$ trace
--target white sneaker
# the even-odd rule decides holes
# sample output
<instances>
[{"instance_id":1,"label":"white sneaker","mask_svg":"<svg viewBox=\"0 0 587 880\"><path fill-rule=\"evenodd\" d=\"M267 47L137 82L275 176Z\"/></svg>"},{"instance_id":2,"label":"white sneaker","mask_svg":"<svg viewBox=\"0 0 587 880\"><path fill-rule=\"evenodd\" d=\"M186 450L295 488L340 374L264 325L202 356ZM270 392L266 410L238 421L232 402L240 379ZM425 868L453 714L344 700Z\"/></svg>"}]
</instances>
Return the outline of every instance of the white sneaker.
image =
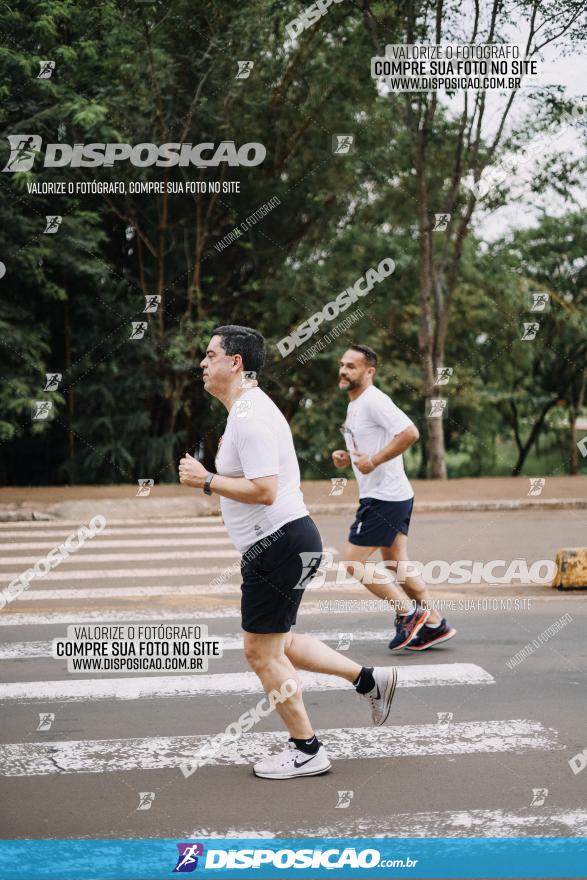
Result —
<instances>
[{"instance_id":1,"label":"white sneaker","mask_svg":"<svg viewBox=\"0 0 587 880\"><path fill-rule=\"evenodd\" d=\"M393 666L388 667L374 667L373 672L375 686L371 691L363 695L359 695L370 701L372 723L378 726L382 725L388 718L397 683L397 668Z\"/></svg>"},{"instance_id":2,"label":"white sneaker","mask_svg":"<svg viewBox=\"0 0 587 880\"><path fill-rule=\"evenodd\" d=\"M323 745L320 745L318 752L313 756L299 750L292 741L288 741L286 747L281 753L269 757L255 764L253 769L256 776L271 779L287 779L296 777L318 775L326 772L332 767Z\"/></svg>"}]
</instances>

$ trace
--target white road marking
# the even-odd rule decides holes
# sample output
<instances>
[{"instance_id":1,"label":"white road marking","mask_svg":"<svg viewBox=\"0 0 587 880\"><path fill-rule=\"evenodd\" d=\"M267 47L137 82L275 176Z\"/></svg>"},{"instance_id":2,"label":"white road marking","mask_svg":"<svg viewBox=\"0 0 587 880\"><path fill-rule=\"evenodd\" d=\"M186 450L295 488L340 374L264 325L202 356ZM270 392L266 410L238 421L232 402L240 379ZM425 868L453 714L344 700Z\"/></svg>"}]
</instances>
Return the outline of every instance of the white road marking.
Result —
<instances>
[{"instance_id":1,"label":"white road marking","mask_svg":"<svg viewBox=\"0 0 587 880\"><path fill-rule=\"evenodd\" d=\"M52 656L52 641L22 641L20 642L6 642L0 643L0 660L15 659L31 659ZM391 633L390 629L383 630L357 631L353 632L353 638L350 649L357 642L365 642L370 641L387 643ZM236 650L242 650L243 646L242 636L231 633L210 633L216 638L221 639L223 651ZM339 630L325 630L321 631L304 631L322 641L331 642L337 642L340 635Z\"/></svg>"},{"instance_id":2,"label":"white road marking","mask_svg":"<svg viewBox=\"0 0 587 880\"><path fill-rule=\"evenodd\" d=\"M169 576L192 576L218 574L225 571L228 566L219 566L207 567L191 566L156 568L133 568L104 570L80 569L73 570L60 567L54 570L50 571L39 580L43 582L62 580L115 580L124 581L131 577L151 578L156 577L160 579ZM22 571L9 573L0 572L0 587L21 575ZM177 560L177 552L172 557ZM208 556L212 554L202 554Z\"/></svg>"},{"instance_id":3,"label":"white road marking","mask_svg":"<svg viewBox=\"0 0 587 880\"><path fill-rule=\"evenodd\" d=\"M316 731L326 745L329 757L333 760L375 759L386 760L401 757L443 756L489 753L524 753L531 750L557 750L565 748L559 743L557 731L543 727L538 721L514 720L461 722L444 727L437 724L379 727L337 728ZM0 745L0 776L33 776L60 773L93 773L167 769L197 760L198 751L214 741L214 736L197 735L193 736L153 737L103 740L25 743ZM222 746L204 762L211 765L244 765L252 763L269 750L278 751L283 747L287 734L281 732L245 733L240 739ZM336 836L363 836L359 834L341 834ZM403 829L409 828L411 837L411 824L404 824Z\"/></svg>"},{"instance_id":4,"label":"white road marking","mask_svg":"<svg viewBox=\"0 0 587 880\"><path fill-rule=\"evenodd\" d=\"M144 534L185 535L220 534L227 535L225 526L220 523L204 526L173 526L163 525L139 526L127 522L125 527L112 528L107 527L95 537L121 537ZM73 530L62 527L52 527L34 531L34 538L53 538L57 541L66 538ZM23 530L10 530L0 529L0 539L13 538L21 539L29 535L23 535ZM168 523L169 519L164 521Z\"/></svg>"},{"instance_id":5,"label":"white road marking","mask_svg":"<svg viewBox=\"0 0 587 880\"><path fill-rule=\"evenodd\" d=\"M19 594L14 601L20 602L27 601L71 600L81 599L94 600L101 600L113 598L133 598L155 596L192 596L223 595L240 594L241 587L240 582L236 583L225 582L218 583L179 585L158 585L154 586L140 585L131 586L83 588L79 587L60 589L28 589ZM328 581L320 587L322 595L332 590L346 592L361 589L360 583L352 584L336 585L333 581ZM217 573L225 569L200 569L199 574L206 574ZM307 588L311 593L313 588ZM235 570L234 575L239 572Z\"/></svg>"},{"instance_id":6,"label":"white road marking","mask_svg":"<svg viewBox=\"0 0 587 880\"><path fill-rule=\"evenodd\" d=\"M157 524L163 522L167 525L187 525L194 526L223 525L220 516L167 517L163 518L154 514L153 517L148 517L132 520L128 517L121 519L112 519L105 515L108 527L120 526L132 528L134 524L139 523L156 528ZM5 531L16 530L29 530L33 531L51 528L78 528L83 524L88 522L89 519L73 520L58 519L50 520L38 520L12 521L0 524L0 534ZM99 500L95 506L99 506ZM96 515L100 514L99 510Z\"/></svg>"},{"instance_id":7,"label":"white road marking","mask_svg":"<svg viewBox=\"0 0 587 880\"><path fill-rule=\"evenodd\" d=\"M229 827L221 830L202 828L185 830L177 835L177 839L253 838L270 839L276 837L301 838L356 838L367 837L398 838L407 836L417 838L489 838L536 837L587 837L587 809L559 809L552 811L534 810L479 810L396 813L388 812L383 816L372 816L353 819L342 819L327 826L297 827L272 825L254 829ZM198 777L197 773L187 781Z\"/></svg>"},{"instance_id":8,"label":"white road marking","mask_svg":"<svg viewBox=\"0 0 587 880\"><path fill-rule=\"evenodd\" d=\"M222 537L207 537L177 538L170 536L163 536L159 543L166 547L191 547L224 546L234 549L234 546L227 535ZM103 549L152 547L159 541L154 534L151 538L128 539L102 539L102 533L94 538L90 544L85 544L84 548L90 546L95 549ZM8 543L0 544L0 550L38 550L40 555L53 548L58 547L61 542L57 539L53 541ZM6 563L14 562L16 558L6 554L4 558ZM36 556L35 561L40 557Z\"/></svg>"},{"instance_id":9,"label":"white road marking","mask_svg":"<svg viewBox=\"0 0 587 880\"><path fill-rule=\"evenodd\" d=\"M27 590L20 594L15 601L73 600L79 599L94 600L101 600L113 598L133 598L155 596L190 596L228 594L240 592L240 584L227 583L218 585L146 586L99 588L88 589L82 588L63 589Z\"/></svg>"},{"instance_id":10,"label":"white road marking","mask_svg":"<svg viewBox=\"0 0 587 880\"><path fill-rule=\"evenodd\" d=\"M210 619L231 618L240 620L240 612L233 607L219 606L192 612L155 610L151 609L142 611L132 609L111 612L102 610L90 611L81 610L69 612L49 612L27 613L0 611L0 627L11 626L65 625L76 623L106 623L150 621L155 623L166 620L175 621L179 623L189 620L204 622ZM319 606L309 606L307 602L305 609L300 608L299 613L319 613Z\"/></svg>"},{"instance_id":11,"label":"white road marking","mask_svg":"<svg viewBox=\"0 0 587 880\"><path fill-rule=\"evenodd\" d=\"M78 679L0 683L0 701L45 702L113 699L120 700L132 700L150 698L184 697L225 694L262 693L260 682L253 672L225 673L122 678ZM495 682L494 678L478 665L466 663L436 664L398 667L398 687L444 686L490 684ZM353 690L348 682L338 677L301 671L300 678L304 691Z\"/></svg>"},{"instance_id":12,"label":"white road marking","mask_svg":"<svg viewBox=\"0 0 587 880\"><path fill-rule=\"evenodd\" d=\"M177 559L179 555L183 559L197 559L208 558L215 555L234 558L242 556L238 551L231 548L221 550L216 549L197 551L163 551L136 553L86 553L82 550L63 559L59 564L60 568L74 562L93 563L118 562L129 561L146 563L155 560ZM5 565L11 564L24 566L33 565L38 561L39 556L28 556L26 557L5 557L0 564ZM2 572L2 578L9 577L9 573ZM11 574L12 577L17 576L19 572Z\"/></svg>"}]
</instances>

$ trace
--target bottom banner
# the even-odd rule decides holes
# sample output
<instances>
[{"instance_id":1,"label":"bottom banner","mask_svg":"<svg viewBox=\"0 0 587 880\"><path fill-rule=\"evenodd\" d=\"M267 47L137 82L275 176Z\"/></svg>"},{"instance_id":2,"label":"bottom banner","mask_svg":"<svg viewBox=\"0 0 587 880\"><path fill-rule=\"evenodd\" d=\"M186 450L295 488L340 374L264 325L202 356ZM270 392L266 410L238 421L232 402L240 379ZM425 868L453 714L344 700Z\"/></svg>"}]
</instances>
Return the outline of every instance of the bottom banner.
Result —
<instances>
[{"instance_id":1,"label":"bottom banner","mask_svg":"<svg viewBox=\"0 0 587 880\"><path fill-rule=\"evenodd\" d=\"M245 877L309 880L313 878L397 878L585 878L587 874L587 838L366 838L344 839L307 838L172 840L0 840L0 877L4 880L147 880L187 873L222 880Z\"/></svg>"}]
</instances>

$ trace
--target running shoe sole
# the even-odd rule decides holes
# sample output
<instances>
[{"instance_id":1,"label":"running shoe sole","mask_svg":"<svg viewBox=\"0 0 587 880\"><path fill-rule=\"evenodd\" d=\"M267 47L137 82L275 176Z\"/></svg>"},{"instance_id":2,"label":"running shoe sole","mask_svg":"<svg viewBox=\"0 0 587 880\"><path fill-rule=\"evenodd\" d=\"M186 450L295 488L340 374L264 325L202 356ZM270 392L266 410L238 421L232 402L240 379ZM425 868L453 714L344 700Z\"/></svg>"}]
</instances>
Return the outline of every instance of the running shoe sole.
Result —
<instances>
[{"instance_id":1,"label":"running shoe sole","mask_svg":"<svg viewBox=\"0 0 587 880\"><path fill-rule=\"evenodd\" d=\"M447 641L453 637L457 634L457 630L453 628L448 632L428 642L422 646L413 646L409 644L406 646L406 650L417 651L421 651L426 650L437 645Z\"/></svg>"},{"instance_id":2,"label":"running shoe sole","mask_svg":"<svg viewBox=\"0 0 587 880\"><path fill-rule=\"evenodd\" d=\"M328 772L332 766L330 761L327 766L317 770L303 772L303 771L293 774L273 775L258 773L253 770L254 774L259 778L274 779L280 780L297 778L307 776L321 775Z\"/></svg>"},{"instance_id":3,"label":"running shoe sole","mask_svg":"<svg viewBox=\"0 0 587 880\"><path fill-rule=\"evenodd\" d=\"M416 636L427 621L431 613L429 609L425 609L422 618L419 622L414 628L411 634L401 643L393 648L388 649L393 653L401 650L409 644Z\"/></svg>"},{"instance_id":4,"label":"running shoe sole","mask_svg":"<svg viewBox=\"0 0 587 880\"><path fill-rule=\"evenodd\" d=\"M398 675L396 667L391 667L392 673L391 677L388 682L385 691L384 696L385 714L381 721L378 722L377 726L383 725L386 721L389 715L397 684Z\"/></svg>"}]
</instances>

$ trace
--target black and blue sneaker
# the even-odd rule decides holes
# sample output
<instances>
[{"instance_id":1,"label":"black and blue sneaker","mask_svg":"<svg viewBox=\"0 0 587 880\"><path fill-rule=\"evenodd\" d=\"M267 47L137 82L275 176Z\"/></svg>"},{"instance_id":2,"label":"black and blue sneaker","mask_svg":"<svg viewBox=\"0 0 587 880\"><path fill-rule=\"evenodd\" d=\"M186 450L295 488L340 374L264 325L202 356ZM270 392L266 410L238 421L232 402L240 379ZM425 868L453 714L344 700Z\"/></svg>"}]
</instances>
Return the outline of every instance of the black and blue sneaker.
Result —
<instances>
[{"instance_id":1,"label":"black and blue sneaker","mask_svg":"<svg viewBox=\"0 0 587 880\"><path fill-rule=\"evenodd\" d=\"M412 614L404 615L397 614L395 623L396 627L396 631L395 635L390 641L388 646L391 651L398 651L410 644L420 631L428 619L431 611L418 605L416 607Z\"/></svg>"},{"instance_id":2,"label":"black and blue sneaker","mask_svg":"<svg viewBox=\"0 0 587 880\"><path fill-rule=\"evenodd\" d=\"M416 638L407 645L407 650L422 651L447 641L457 634L457 630L449 625L446 619L442 619L441 623L436 627L432 627L425 625L421 628Z\"/></svg>"}]
</instances>

